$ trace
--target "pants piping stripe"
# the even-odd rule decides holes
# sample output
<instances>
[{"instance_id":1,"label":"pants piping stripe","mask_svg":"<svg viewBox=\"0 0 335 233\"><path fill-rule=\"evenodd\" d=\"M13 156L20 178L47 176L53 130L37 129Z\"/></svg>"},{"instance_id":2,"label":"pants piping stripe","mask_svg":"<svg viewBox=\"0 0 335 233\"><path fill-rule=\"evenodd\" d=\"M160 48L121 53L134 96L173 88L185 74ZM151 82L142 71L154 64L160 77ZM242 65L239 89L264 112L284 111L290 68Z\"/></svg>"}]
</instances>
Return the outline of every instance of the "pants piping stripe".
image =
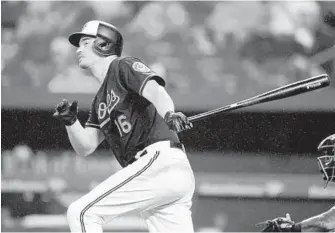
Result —
<instances>
[{"instance_id":1,"label":"pants piping stripe","mask_svg":"<svg viewBox=\"0 0 335 233\"><path fill-rule=\"evenodd\" d=\"M104 198L123 186L128 183L135 178L140 175L149 168L158 157L159 153L159 151L157 151L154 156L149 162L147 165L146 165L139 171L133 175L131 176L121 183L108 191L90 203L81 211L80 215L80 219L81 229L83 233L87 232L86 231L84 221L84 215L86 211L98 202L102 200Z\"/></svg>"}]
</instances>

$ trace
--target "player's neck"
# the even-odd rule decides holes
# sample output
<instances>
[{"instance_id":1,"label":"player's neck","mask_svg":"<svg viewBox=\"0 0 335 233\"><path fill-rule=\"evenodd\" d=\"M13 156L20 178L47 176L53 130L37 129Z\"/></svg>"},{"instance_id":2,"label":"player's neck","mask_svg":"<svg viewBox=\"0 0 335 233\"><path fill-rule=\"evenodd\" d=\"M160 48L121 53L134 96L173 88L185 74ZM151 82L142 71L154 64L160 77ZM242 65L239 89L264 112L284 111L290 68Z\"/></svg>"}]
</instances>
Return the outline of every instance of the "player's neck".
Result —
<instances>
[{"instance_id":1,"label":"player's neck","mask_svg":"<svg viewBox=\"0 0 335 233\"><path fill-rule=\"evenodd\" d=\"M111 63L117 56L113 55L113 56L104 57L97 59L97 60L90 68L90 69L92 73L99 81L101 83L103 82L108 71L108 69Z\"/></svg>"}]
</instances>

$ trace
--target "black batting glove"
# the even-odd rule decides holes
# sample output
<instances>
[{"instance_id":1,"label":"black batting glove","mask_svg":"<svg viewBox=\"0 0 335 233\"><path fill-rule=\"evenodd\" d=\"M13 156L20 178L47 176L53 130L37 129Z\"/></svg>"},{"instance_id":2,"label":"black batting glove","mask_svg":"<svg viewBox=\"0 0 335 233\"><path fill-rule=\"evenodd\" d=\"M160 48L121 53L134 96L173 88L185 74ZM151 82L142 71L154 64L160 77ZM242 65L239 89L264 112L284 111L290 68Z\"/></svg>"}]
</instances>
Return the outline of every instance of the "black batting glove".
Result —
<instances>
[{"instance_id":1,"label":"black batting glove","mask_svg":"<svg viewBox=\"0 0 335 233\"><path fill-rule=\"evenodd\" d=\"M77 119L78 109L77 104L78 106L78 102L77 101L73 101L71 105L69 104L68 100L64 99L57 105L56 104L55 112L52 116L59 120L66 126L72 126L70 125L74 124Z\"/></svg>"},{"instance_id":2,"label":"black batting glove","mask_svg":"<svg viewBox=\"0 0 335 233\"><path fill-rule=\"evenodd\" d=\"M177 132L178 133L188 129L191 129L193 126L191 122L190 123L188 119L182 112L178 112L176 113L172 111L170 111L166 113L164 119L165 123L168 125L169 129Z\"/></svg>"}]
</instances>

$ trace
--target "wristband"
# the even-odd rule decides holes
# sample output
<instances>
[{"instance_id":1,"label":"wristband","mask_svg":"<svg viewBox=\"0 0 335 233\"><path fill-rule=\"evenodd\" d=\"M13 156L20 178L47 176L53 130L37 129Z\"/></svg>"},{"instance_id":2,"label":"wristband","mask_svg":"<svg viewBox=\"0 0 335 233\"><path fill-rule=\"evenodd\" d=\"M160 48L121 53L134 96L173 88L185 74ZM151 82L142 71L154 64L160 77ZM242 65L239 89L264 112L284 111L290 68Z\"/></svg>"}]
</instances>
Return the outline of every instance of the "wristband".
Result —
<instances>
[{"instance_id":1,"label":"wristband","mask_svg":"<svg viewBox=\"0 0 335 233\"><path fill-rule=\"evenodd\" d=\"M167 122L168 118L170 117L172 113L175 113L173 111L170 111L166 112L166 113L164 117L164 121Z\"/></svg>"},{"instance_id":2,"label":"wristband","mask_svg":"<svg viewBox=\"0 0 335 233\"><path fill-rule=\"evenodd\" d=\"M72 118L74 119L70 119L72 120L67 123L65 123L66 126L70 126L74 124L77 120L77 119L76 115L75 117Z\"/></svg>"}]
</instances>

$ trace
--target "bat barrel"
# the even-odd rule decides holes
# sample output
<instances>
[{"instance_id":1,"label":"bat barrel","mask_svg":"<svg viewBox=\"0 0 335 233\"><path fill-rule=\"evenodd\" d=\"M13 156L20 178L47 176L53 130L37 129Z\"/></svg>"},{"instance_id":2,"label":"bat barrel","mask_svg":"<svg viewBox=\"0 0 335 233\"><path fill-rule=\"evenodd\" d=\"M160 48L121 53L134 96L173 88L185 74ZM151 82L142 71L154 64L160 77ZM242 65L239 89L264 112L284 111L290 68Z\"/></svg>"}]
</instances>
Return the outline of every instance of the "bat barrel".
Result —
<instances>
[{"instance_id":1,"label":"bat barrel","mask_svg":"<svg viewBox=\"0 0 335 233\"><path fill-rule=\"evenodd\" d=\"M308 89L317 89L325 87L330 85L330 79L328 75L327 74L324 74L317 76L310 79L310 81L306 87Z\"/></svg>"},{"instance_id":2,"label":"bat barrel","mask_svg":"<svg viewBox=\"0 0 335 233\"><path fill-rule=\"evenodd\" d=\"M330 85L330 77L326 74L322 74L317 76L313 77L283 86L262 94L253 97L230 105L225 106L212 110L189 117L189 121L193 122L207 117L216 115L225 112L230 111L241 108L254 105L261 103L268 102L281 99L286 98L318 89L323 88Z\"/></svg>"}]
</instances>

